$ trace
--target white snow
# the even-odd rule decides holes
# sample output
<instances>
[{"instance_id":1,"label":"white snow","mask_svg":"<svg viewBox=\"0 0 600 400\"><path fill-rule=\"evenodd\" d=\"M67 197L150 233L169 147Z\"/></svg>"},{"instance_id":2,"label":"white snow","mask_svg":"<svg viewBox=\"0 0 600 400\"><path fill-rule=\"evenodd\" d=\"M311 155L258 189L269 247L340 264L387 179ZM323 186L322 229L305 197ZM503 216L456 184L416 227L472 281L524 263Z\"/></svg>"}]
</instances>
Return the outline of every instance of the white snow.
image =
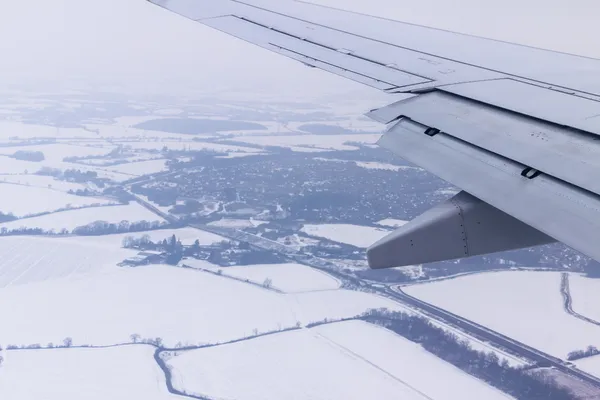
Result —
<instances>
[{"instance_id":1,"label":"white snow","mask_svg":"<svg viewBox=\"0 0 600 400\"><path fill-rule=\"evenodd\" d=\"M137 239L147 235L151 241L156 243L165 239L170 239L174 235L181 241L183 245L192 245L196 239L202 245L208 245L228 240L212 233L192 228L181 228L179 229L163 229L147 231L98 236L77 238L78 241L83 239L106 245L116 247L121 247L124 237L132 237Z\"/></svg>"},{"instance_id":2,"label":"white snow","mask_svg":"<svg viewBox=\"0 0 600 400\"><path fill-rule=\"evenodd\" d=\"M8 147L0 147L0 154L5 155L11 155L18 151L38 151L43 153L45 158L40 164L45 165L57 162L62 162L64 158L69 157L103 156L114 150L114 146L106 144L102 146L94 146L76 145L57 143L52 144Z\"/></svg>"},{"instance_id":3,"label":"white snow","mask_svg":"<svg viewBox=\"0 0 600 400\"><path fill-rule=\"evenodd\" d=\"M241 398L250 400L309 399L354 399L453 400L459 398L496 400L510 398L422 350L419 346L383 329L358 322L348 322L282 333L227 345L181 353L167 362L173 367L175 386L188 392L221 399ZM435 385L430 384L435 378Z\"/></svg>"},{"instance_id":4,"label":"white snow","mask_svg":"<svg viewBox=\"0 0 600 400\"><path fill-rule=\"evenodd\" d=\"M1 368L0 377L0 399L23 400L57 399L66 400L83 399L90 400L129 400L134 399L157 400L175 400L181 397L169 393L166 386L165 375L153 358L154 349L150 346L139 345L102 349L67 349L10 351L5 353L6 360Z\"/></svg>"},{"instance_id":5,"label":"white snow","mask_svg":"<svg viewBox=\"0 0 600 400\"><path fill-rule=\"evenodd\" d=\"M21 174L34 173L40 170L44 166L42 163L29 161L19 160L5 156L0 156L0 175L15 174Z\"/></svg>"},{"instance_id":6,"label":"white snow","mask_svg":"<svg viewBox=\"0 0 600 400\"><path fill-rule=\"evenodd\" d=\"M390 171L411 170L418 169L418 168L407 166L400 166L391 164L375 162L358 162L357 160L356 165L363 168L368 169L386 170Z\"/></svg>"},{"instance_id":7,"label":"white snow","mask_svg":"<svg viewBox=\"0 0 600 400\"><path fill-rule=\"evenodd\" d=\"M208 223L208 225L213 226L229 228L241 229L259 226L263 224L267 224L269 221L263 221L251 219L247 220L239 219L230 219L224 218L219 220Z\"/></svg>"},{"instance_id":8,"label":"white snow","mask_svg":"<svg viewBox=\"0 0 600 400\"><path fill-rule=\"evenodd\" d=\"M594 320L600 321L600 279L589 278L582 275L574 274L570 274L569 281L570 290L572 301L572 307L574 311Z\"/></svg>"},{"instance_id":9,"label":"white snow","mask_svg":"<svg viewBox=\"0 0 600 400\"><path fill-rule=\"evenodd\" d=\"M9 287L0 290L0 314L2 318L0 341L3 345L13 343L39 343L56 342L68 336L72 337L75 344L111 344L128 340L130 334L137 333L144 337L162 337L167 344L174 345L178 341L193 343L216 343L248 336L255 330L265 332L330 318L351 317L372 308L386 307L400 310L400 305L390 300L366 293L342 290L294 294L280 294L228 278L194 270L159 265L134 268L116 268L56 280Z\"/></svg>"},{"instance_id":10,"label":"white snow","mask_svg":"<svg viewBox=\"0 0 600 400\"><path fill-rule=\"evenodd\" d=\"M129 250L122 249L117 246L112 246L108 249L99 246L91 240L84 240L76 241L71 238L55 238L23 236L0 237L0 288L15 285L19 285L82 274L98 271L108 267L114 267L117 263L136 253Z\"/></svg>"},{"instance_id":11,"label":"white snow","mask_svg":"<svg viewBox=\"0 0 600 400\"><path fill-rule=\"evenodd\" d=\"M314 225L308 224L303 226L302 232L312 236L321 237L337 242L349 244L357 247L366 248L385 236L390 233L387 229L347 224L324 224Z\"/></svg>"},{"instance_id":12,"label":"white snow","mask_svg":"<svg viewBox=\"0 0 600 400\"><path fill-rule=\"evenodd\" d=\"M0 176L0 182L5 182L14 183L43 188L49 188L66 192L70 190L76 191L86 189L86 185L79 183L58 180L51 176L28 174L30 175L4 175Z\"/></svg>"},{"instance_id":13,"label":"white snow","mask_svg":"<svg viewBox=\"0 0 600 400\"><path fill-rule=\"evenodd\" d=\"M334 290L340 288L340 282L335 279L330 275L322 272L313 268L298 264L269 264L265 265L258 265L238 266L222 268L222 274L247 279L252 282L263 284L267 278L272 281L272 287L287 293L316 291L329 290Z\"/></svg>"},{"instance_id":14,"label":"white snow","mask_svg":"<svg viewBox=\"0 0 600 400\"><path fill-rule=\"evenodd\" d=\"M531 346L558 357L565 358L570 351L584 349L589 345L600 347L600 327L583 321L567 314L563 308L563 301L560 291L560 272L510 271L478 274L437 282L404 287L404 291L411 295L469 319Z\"/></svg>"},{"instance_id":15,"label":"white snow","mask_svg":"<svg viewBox=\"0 0 600 400\"><path fill-rule=\"evenodd\" d=\"M77 227L82 226L98 221L103 221L111 223L119 223L122 221L137 222L142 221L164 221L163 219L140 205L132 202L131 204L125 205L94 207L64 211L36 217L22 219L0 224L0 229L5 227L9 230L17 229L22 227L31 228L40 228L44 230L49 230L53 229L56 233L64 228L70 231Z\"/></svg>"},{"instance_id":16,"label":"white snow","mask_svg":"<svg viewBox=\"0 0 600 400\"><path fill-rule=\"evenodd\" d=\"M575 365L580 369L584 371L597 377L600 377L600 356L596 355L596 356L589 357L574 361Z\"/></svg>"},{"instance_id":17,"label":"white snow","mask_svg":"<svg viewBox=\"0 0 600 400\"><path fill-rule=\"evenodd\" d=\"M6 214L11 213L18 217L47 212L51 212L59 209L70 208L74 209L94 205L116 204L116 201L97 197L81 196L73 195L63 192L46 188L16 184L0 184L0 192L3 194L0 197L0 211Z\"/></svg>"},{"instance_id":18,"label":"white snow","mask_svg":"<svg viewBox=\"0 0 600 400\"><path fill-rule=\"evenodd\" d=\"M409 221L397 219L389 218L388 218L377 222L375 223L378 225L395 228L398 228L408 223Z\"/></svg>"},{"instance_id":19,"label":"white snow","mask_svg":"<svg viewBox=\"0 0 600 400\"><path fill-rule=\"evenodd\" d=\"M161 172L166 170L166 160L162 159L157 160L152 160L136 162L122 164L115 166L106 167L106 169L112 171L120 173L138 176L147 175L156 173Z\"/></svg>"}]
</instances>

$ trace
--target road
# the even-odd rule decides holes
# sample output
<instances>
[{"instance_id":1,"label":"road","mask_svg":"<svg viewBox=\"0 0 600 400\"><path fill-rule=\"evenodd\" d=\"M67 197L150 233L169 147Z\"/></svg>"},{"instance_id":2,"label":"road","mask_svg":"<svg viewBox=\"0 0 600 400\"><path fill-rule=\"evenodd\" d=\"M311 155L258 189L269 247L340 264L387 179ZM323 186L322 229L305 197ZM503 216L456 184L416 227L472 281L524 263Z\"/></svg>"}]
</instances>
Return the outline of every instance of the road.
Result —
<instances>
[{"instance_id":1,"label":"road","mask_svg":"<svg viewBox=\"0 0 600 400\"><path fill-rule=\"evenodd\" d=\"M326 272L359 286L366 287L380 294L393 299L433 319L456 328L479 340L529 361L537 367L552 367L571 377L578 379L600 389L600 379L576 368L570 363L536 349L460 316L418 299L403 292L401 286L376 286L352 276L336 270L332 271L333 264L327 260L301 253L295 248L255 235L235 229L195 224L191 227L230 238L234 240L245 242L257 248L275 251L297 262Z\"/></svg>"},{"instance_id":2,"label":"road","mask_svg":"<svg viewBox=\"0 0 600 400\"><path fill-rule=\"evenodd\" d=\"M570 377L584 382L600 389L600 378L594 376L576 368L570 363L541 351L474 322L411 296L402 291L400 286L373 285L354 276L332 269L335 265L330 261L306 254L295 248L269 239L232 228L194 224L190 224L193 228L212 233L234 240L247 243L254 247L279 253L298 263L312 267L326 272L358 287L366 288L386 297L391 298L435 320L457 328L470 336L529 361L537 367L551 367L565 374ZM161 212L149 203L146 207L150 210L164 217ZM136 200L141 204L147 203L136 196Z\"/></svg>"},{"instance_id":3,"label":"road","mask_svg":"<svg viewBox=\"0 0 600 400\"><path fill-rule=\"evenodd\" d=\"M600 322L585 316L573 310L572 305L572 298L570 292L569 273L564 272L561 276L561 285L560 290L563 297L564 303L564 308L567 313L577 318L589 323L600 326Z\"/></svg>"}]
</instances>

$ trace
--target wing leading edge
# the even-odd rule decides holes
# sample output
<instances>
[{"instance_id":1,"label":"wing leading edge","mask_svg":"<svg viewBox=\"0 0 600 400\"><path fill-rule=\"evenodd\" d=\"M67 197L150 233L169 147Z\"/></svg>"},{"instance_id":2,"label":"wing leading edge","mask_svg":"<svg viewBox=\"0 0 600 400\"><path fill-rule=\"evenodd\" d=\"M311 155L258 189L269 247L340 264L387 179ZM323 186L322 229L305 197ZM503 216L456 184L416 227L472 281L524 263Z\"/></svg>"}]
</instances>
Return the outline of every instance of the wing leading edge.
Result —
<instances>
[{"instance_id":1,"label":"wing leading edge","mask_svg":"<svg viewBox=\"0 0 600 400\"><path fill-rule=\"evenodd\" d=\"M594 242L600 227L600 185L597 179L600 162L600 60L560 53L465 35L348 12L292 0L148 0L198 22L299 61L390 93L412 93L416 95L367 114L389 127L379 144L468 192L433 209L371 247L368 252L371 268L381 268L468 256L552 242L556 239L600 261L600 248ZM445 239L448 245L431 244L429 252L422 250L435 230L438 242Z\"/></svg>"}]
</instances>

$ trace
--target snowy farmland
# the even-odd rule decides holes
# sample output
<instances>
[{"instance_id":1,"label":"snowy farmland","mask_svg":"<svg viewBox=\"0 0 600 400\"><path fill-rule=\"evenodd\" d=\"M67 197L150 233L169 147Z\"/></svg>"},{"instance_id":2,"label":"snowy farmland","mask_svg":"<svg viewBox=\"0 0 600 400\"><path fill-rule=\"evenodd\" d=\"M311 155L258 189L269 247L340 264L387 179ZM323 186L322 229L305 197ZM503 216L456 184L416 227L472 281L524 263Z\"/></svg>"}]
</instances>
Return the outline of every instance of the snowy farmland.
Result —
<instances>
[{"instance_id":1,"label":"snowy farmland","mask_svg":"<svg viewBox=\"0 0 600 400\"><path fill-rule=\"evenodd\" d=\"M560 292L560 272L509 271L505 272L485 273L436 282L405 287L405 292L420 299L462 316L557 357L566 358L567 354L574 350L584 349L589 345L600 347L600 327L578 319L566 313L563 307L563 299Z\"/></svg>"},{"instance_id":2,"label":"snowy farmland","mask_svg":"<svg viewBox=\"0 0 600 400\"><path fill-rule=\"evenodd\" d=\"M0 333L0 343L4 346L11 343L40 343L57 342L68 336L73 338L75 344L112 344L126 341L133 332L145 337L160 337L170 346L178 342L199 343L216 343L248 336L255 332L265 332L321 320L351 317L372 308L387 307L391 309L402 309L397 303L368 293L341 290L294 294L280 294L228 278L193 270L159 265L140 268L116 268L26 285L10 286L0 290L0 311L3 327Z\"/></svg>"},{"instance_id":3,"label":"snowy farmland","mask_svg":"<svg viewBox=\"0 0 600 400\"><path fill-rule=\"evenodd\" d=\"M3 194L0 197L0 212L7 214L11 213L17 217L19 217L46 212L51 212L59 209L70 208L74 209L94 205L99 205L116 204L116 201L95 197L73 195L63 192L46 188L16 184L0 184L0 192Z\"/></svg>"},{"instance_id":4,"label":"snowy farmland","mask_svg":"<svg viewBox=\"0 0 600 400\"><path fill-rule=\"evenodd\" d=\"M156 400L174 400L181 397L170 394L167 390L164 373L153 359L154 347L138 345L103 349L67 349L11 351L5 353L5 359L0 376L0 398L15 400L52 399L71 400L84 398L88 400L128 400L133 399Z\"/></svg>"},{"instance_id":5,"label":"snowy farmland","mask_svg":"<svg viewBox=\"0 0 600 400\"><path fill-rule=\"evenodd\" d=\"M108 170L124 174L127 174L135 176L139 176L157 173L161 172L166 170L166 160L152 160L136 162L122 164L117 166L106 167Z\"/></svg>"},{"instance_id":6,"label":"snowy farmland","mask_svg":"<svg viewBox=\"0 0 600 400\"><path fill-rule=\"evenodd\" d=\"M347 224L322 224L314 225L308 224L303 226L302 231L311 236L320 237L331 240L336 242L349 244L361 248L367 248L391 232L387 229L372 227Z\"/></svg>"},{"instance_id":7,"label":"snowy farmland","mask_svg":"<svg viewBox=\"0 0 600 400\"><path fill-rule=\"evenodd\" d=\"M452 400L461 398L495 400L511 398L428 353L418 345L384 329L361 322L351 321L282 333L237 343L182 353L167 361L173 368L175 386L188 392L212 398L234 398L251 400L308 399L355 399ZM432 375L436 380L436 385L431 384Z\"/></svg>"},{"instance_id":8,"label":"snowy farmland","mask_svg":"<svg viewBox=\"0 0 600 400\"><path fill-rule=\"evenodd\" d=\"M0 155L11 155L18 151L35 152L43 152L45 160L40 163L45 165L63 161L64 158L71 157L105 156L113 150L114 146L107 145L93 146L77 145L57 143L51 144L36 145L20 146L13 146L0 148Z\"/></svg>"},{"instance_id":9,"label":"snowy farmland","mask_svg":"<svg viewBox=\"0 0 600 400\"><path fill-rule=\"evenodd\" d=\"M0 228L5 228L12 230L22 228L38 228L48 231L53 230L56 232L66 229L70 231L77 227L82 226L98 221L104 221L110 223L119 223L122 221L137 222L142 221L163 221L162 219L137 203L131 203L127 205L122 205L85 208L59 212L36 217L22 219L0 224Z\"/></svg>"},{"instance_id":10,"label":"snowy farmland","mask_svg":"<svg viewBox=\"0 0 600 400\"><path fill-rule=\"evenodd\" d=\"M224 275L236 277L242 279L247 279L251 282L262 284L268 279L272 281L271 287L278 289L286 293L308 292L313 291L334 290L340 288L340 282L330 275L300 264L269 264L267 265L258 265L238 266L223 268L218 267Z\"/></svg>"},{"instance_id":11,"label":"snowy farmland","mask_svg":"<svg viewBox=\"0 0 600 400\"><path fill-rule=\"evenodd\" d=\"M111 268L121 261L135 253L130 250L122 249L112 246L108 252L106 248L97 246L92 240L82 240L76 241L70 238L52 238L20 236L0 237L0 288L31 283L101 271L107 268Z\"/></svg>"},{"instance_id":12,"label":"snowy farmland","mask_svg":"<svg viewBox=\"0 0 600 400\"><path fill-rule=\"evenodd\" d=\"M166 239L170 239L173 235L185 245L192 245L197 239L201 245L208 245L227 240L227 239L212 233L192 228L181 228L179 229L162 229L147 231L116 234L87 237L70 237L63 240L80 242L106 246L110 248L121 247L124 237L131 237L137 239L147 236L152 242L156 243Z\"/></svg>"},{"instance_id":13,"label":"snowy farmland","mask_svg":"<svg viewBox=\"0 0 600 400\"><path fill-rule=\"evenodd\" d=\"M74 191L86 189L86 185L79 183L58 180L51 176L29 174L27 175L0 175L0 183L3 182L20 184L33 187L46 188L67 192L71 190Z\"/></svg>"},{"instance_id":14,"label":"snowy farmland","mask_svg":"<svg viewBox=\"0 0 600 400\"><path fill-rule=\"evenodd\" d=\"M574 274L570 274L569 280L570 292L572 300L572 307L574 311L594 320L600 321L600 279L589 278L582 275Z\"/></svg>"}]
</instances>

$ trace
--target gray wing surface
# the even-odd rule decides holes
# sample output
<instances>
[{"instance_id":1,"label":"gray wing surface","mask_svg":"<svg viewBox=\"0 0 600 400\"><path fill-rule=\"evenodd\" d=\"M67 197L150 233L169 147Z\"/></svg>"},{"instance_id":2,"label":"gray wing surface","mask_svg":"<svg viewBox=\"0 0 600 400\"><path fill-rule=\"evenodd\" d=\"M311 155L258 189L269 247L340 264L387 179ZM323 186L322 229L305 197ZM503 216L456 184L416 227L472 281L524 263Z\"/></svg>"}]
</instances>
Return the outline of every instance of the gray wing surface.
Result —
<instances>
[{"instance_id":1,"label":"gray wing surface","mask_svg":"<svg viewBox=\"0 0 600 400\"><path fill-rule=\"evenodd\" d=\"M414 95L366 115L388 126L379 144L461 188L466 192L428 212L371 247L367 253L373 269L462 257L547 243L558 240L600 261L600 247L597 243L600 224L600 60L497 41L339 10L294 0L148 0L198 22L299 61L389 93L410 93Z\"/></svg>"}]
</instances>

